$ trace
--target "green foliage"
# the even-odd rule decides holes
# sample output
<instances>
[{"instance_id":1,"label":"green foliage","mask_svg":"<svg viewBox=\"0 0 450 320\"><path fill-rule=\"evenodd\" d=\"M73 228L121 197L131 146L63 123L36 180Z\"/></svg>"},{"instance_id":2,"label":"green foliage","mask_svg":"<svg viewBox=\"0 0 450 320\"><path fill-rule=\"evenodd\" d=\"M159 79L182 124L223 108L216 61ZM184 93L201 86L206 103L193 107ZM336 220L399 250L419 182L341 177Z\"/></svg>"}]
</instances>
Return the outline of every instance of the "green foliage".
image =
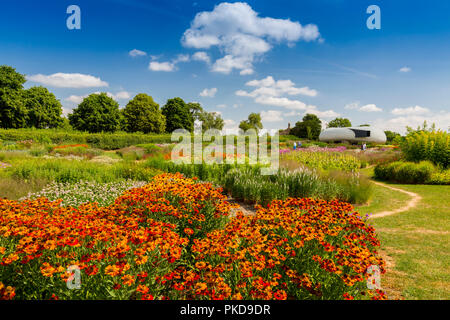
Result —
<instances>
[{"instance_id":1,"label":"green foliage","mask_svg":"<svg viewBox=\"0 0 450 320\"><path fill-rule=\"evenodd\" d=\"M261 120L261 115L258 113L251 113L248 117L248 119L240 122L239 127L241 130L246 131L252 129L256 130L257 134L263 127Z\"/></svg>"},{"instance_id":2,"label":"green foliage","mask_svg":"<svg viewBox=\"0 0 450 320\"><path fill-rule=\"evenodd\" d=\"M155 102L151 96L142 93L137 95L131 100L127 104L123 111L124 121L124 127L127 132L137 132L137 131L145 133L163 133L165 130L166 121L164 116L159 108L159 105Z\"/></svg>"},{"instance_id":3,"label":"green foliage","mask_svg":"<svg viewBox=\"0 0 450 320\"><path fill-rule=\"evenodd\" d=\"M392 131L386 130L388 131L384 131L385 135L386 135L387 141L386 143L389 144L394 142L394 140L396 141L400 138L397 138L402 136L398 133Z\"/></svg>"},{"instance_id":4,"label":"green foliage","mask_svg":"<svg viewBox=\"0 0 450 320\"><path fill-rule=\"evenodd\" d=\"M81 180L87 181L106 182L110 182L129 179L139 181L147 181L160 172L152 168L146 167L141 163L121 161L114 164L102 164L86 160L48 159L25 157L24 158L8 159L12 166L0 171L1 176L10 177L20 180L41 179L63 183L70 182L74 183Z\"/></svg>"},{"instance_id":5,"label":"green foliage","mask_svg":"<svg viewBox=\"0 0 450 320\"><path fill-rule=\"evenodd\" d=\"M70 123L75 130L87 131L91 133L96 132L113 132L120 129L121 117L118 103L111 98L105 93L101 93L99 94L91 94L83 100L78 107L74 109L72 114L69 114L69 119Z\"/></svg>"},{"instance_id":6,"label":"green foliage","mask_svg":"<svg viewBox=\"0 0 450 320\"><path fill-rule=\"evenodd\" d=\"M22 128L26 126L27 122L27 111L23 101L22 92L21 90L12 89L8 87L0 87L0 128Z\"/></svg>"},{"instance_id":7,"label":"green foliage","mask_svg":"<svg viewBox=\"0 0 450 320\"><path fill-rule=\"evenodd\" d=\"M415 161L430 160L435 164L447 168L450 164L450 134L443 131L412 131L402 140L401 147L402 151L407 161Z\"/></svg>"},{"instance_id":8,"label":"green foliage","mask_svg":"<svg viewBox=\"0 0 450 320\"><path fill-rule=\"evenodd\" d=\"M16 72L15 68L9 67L11 66L1 65L0 68L0 88L8 88L12 90L20 90L23 88L23 84L26 82L25 76L17 72Z\"/></svg>"},{"instance_id":9,"label":"green foliage","mask_svg":"<svg viewBox=\"0 0 450 320\"><path fill-rule=\"evenodd\" d=\"M291 133L296 136L302 138L306 138L312 140L317 140L320 134L321 130L321 121L316 115L312 114L306 114L303 118L301 122L297 122L294 128L292 128Z\"/></svg>"},{"instance_id":10,"label":"green foliage","mask_svg":"<svg viewBox=\"0 0 450 320\"><path fill-rule=\"evenodd\" d=\"M62 113L62 105L56 98L54 94L49 92L46 88L41 86L37 87L32 87L23 91L24 102L27 112L27 127L43 128L53 128L58 127L62 124L63 120L61 117Z\"/></svg>"},{"instance_id":11,"label":"green foliage","mask_svg":"<svg viewBox=\"0 0 450 320\"><path fill-rule=\"evenodd\" d=\"M75 131L70 131L55 129L0 129L0 139L6 141L21 141L31 139L36 142L44 144L53 144L57 145L62 144L87 144L94 148L97 148L105 150L112 150L145 143L171 143L171 136L168 134L154 134L132 133L119 132L111 133L91 133Z\"/></svg>"},{"instance_id":12,"label":"green foliage","mask_svg":"<svg viewBox=\"0 0 450 320\"><path fill-rule=\"evenodd\" d=\"M372 196L372 186L366 178L354 173L340 173L320 174L311 170L302 169L291 172L281 168L275 175L260 175L261 166L240 165L234 164L178 164L158 158L151 158L145 163L149 166L172 173L179 172L188 177L197 177L203 181L210 181L223 186L233 197L247 202L267 204L274 199L285 199L289 197L311 197L331 200L337 199L354 203L364 203Z\"/></svg>"},{"instance_id":13,"label":"green foliage","mask_svg":"<svg viewBox=\"0 0 450 320\"><path fill-rule=\"evenodd\" d=\"M360 161L354 156L346 153L336 152L318 152L302 150L303 151L292 152L281 155L281 160L293 160L308 167L313 168L327 170L336 170L353 171L361 167Z\"/></svg>"},{"instance_id":14,"label":"green foliage","mask_svg":"<svg viewBox=\"0 0 450 320\"><path fill-rule=\"evenodd\" d=\"M166 118L166 131L170 133L177 129L185 129L192 133L194 126L194 119L192 114L191 114L189 105L185 103L183 99L176 97L168 100L162 109L162 113Z\"/></svg>"},{"instance_id":15,"label":"green foliage","mask_svg":"<svg viewBox=\"0 0 450 320\"><path fill-rule=\"evenodd\" d=\"M425 184L429 182L434 173L438 172L436 168L430 161L422 161L418 163L401 161L397 161L387 164L381 164L376 166L374 170L374 174L377 179L391 181L400 183L415 184Z\"/></svg>"},{"instance_id":16,"label":"green foliage","mask_svg":"<svg viewBox=\"0 0 450 320\"><path fill-rule=\"evenodd\" d=\"M335 119L330 121L327 126L328 128L337 127L351 127L352 125L349 119L345 118L335 118Z\"/></svg>"}]
</instances>

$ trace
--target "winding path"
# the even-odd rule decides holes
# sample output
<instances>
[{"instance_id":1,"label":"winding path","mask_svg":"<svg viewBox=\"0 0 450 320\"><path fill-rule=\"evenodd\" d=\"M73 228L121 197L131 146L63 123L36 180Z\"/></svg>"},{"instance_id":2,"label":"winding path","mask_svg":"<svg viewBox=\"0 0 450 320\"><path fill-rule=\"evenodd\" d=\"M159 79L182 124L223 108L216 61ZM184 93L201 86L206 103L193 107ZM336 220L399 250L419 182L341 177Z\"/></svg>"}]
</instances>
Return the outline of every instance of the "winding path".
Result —
<instances>
[{"instance_id":1,"label":"winding path","mask_svg":"<svg viewBox=\"0 0 450 320\"><path fill-rule=\"evenodd\" d=\"M372 181L374 184L391 189L392 190L404 193L409 195L411 198L407 205L397 209L389 211L385 211L379 212L370 216L370 218L378 218L388 216L409 210L415 207L417 204L422 198L419 194L401 189L390 186L383 183Z\"/></svg>"}]
</instances>

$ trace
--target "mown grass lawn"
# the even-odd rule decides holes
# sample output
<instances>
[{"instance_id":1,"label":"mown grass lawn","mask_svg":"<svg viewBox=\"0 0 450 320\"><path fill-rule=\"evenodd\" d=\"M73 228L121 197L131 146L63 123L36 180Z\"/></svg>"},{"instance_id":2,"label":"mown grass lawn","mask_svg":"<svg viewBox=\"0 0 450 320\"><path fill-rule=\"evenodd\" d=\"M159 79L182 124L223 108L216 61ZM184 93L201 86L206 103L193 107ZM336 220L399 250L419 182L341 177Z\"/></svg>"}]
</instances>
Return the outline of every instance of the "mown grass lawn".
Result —
<instances>
[{"instance_id":1,"label":"mown grass lawn","mask_svg":"<svg viewBox=\"0 0 450 320\"><path fill-rule=\"evenodd\" d=\"M418 185L402 185L392 184L392 186L416 193L423 197L416 207L404 212L389 216L370 220L376 229L382 243L381 248L388 263L388 272L382 279L382 286L391 298L420 299L450 299L450 186ZM407 203L410 198L406 195L377 185L371 204L357 209L362 213L375 213L381 211L396 209Z\"/></svg>"}]
</instances>

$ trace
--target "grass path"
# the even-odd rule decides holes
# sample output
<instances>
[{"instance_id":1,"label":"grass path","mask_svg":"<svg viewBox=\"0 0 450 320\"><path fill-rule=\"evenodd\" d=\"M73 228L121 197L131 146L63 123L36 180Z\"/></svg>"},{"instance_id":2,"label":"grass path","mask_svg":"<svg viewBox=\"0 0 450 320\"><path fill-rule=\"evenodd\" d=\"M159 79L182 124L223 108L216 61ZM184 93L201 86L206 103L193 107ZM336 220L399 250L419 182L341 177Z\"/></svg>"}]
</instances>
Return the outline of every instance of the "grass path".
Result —
<instances>
[{"instance_id":1,"label":"grass path","mask_svg":"<svg viewBox=\"0 0 450 320\"><path fill-rule=\"evenodd\" d=\"M394 187L379 182L373 181L374 184L399 192L406 194L411 197L410 201L405 205L397 209L378 212L370 216L370 219L383 217L407 211L415 207L417 204L422 198L419 194Z\"/></svg>"},{"instance_id":2,"label":"grass path","mask_svg":"<svg viewBox=\"0 0 450 320\"><path fill-rule=\"evenodd\" d=\"M375 182L375 188L374 197L369 205L356 207L360 213L372 213L369 222L374 226L381 241L380 253L387 263L387 272L382 278L382 286L390 298L399 299L450 299L450 186L422 185L401 185Z\"/></svg>"}]
</instances>

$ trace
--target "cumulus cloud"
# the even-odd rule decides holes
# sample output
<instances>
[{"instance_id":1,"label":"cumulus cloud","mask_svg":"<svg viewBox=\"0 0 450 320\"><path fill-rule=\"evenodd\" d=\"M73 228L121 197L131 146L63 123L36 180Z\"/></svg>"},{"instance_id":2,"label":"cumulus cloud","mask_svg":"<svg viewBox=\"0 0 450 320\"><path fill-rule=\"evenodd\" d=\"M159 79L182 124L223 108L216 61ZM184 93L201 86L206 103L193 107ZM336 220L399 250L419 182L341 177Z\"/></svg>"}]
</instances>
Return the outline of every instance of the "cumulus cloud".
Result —
<instances>
[{"instance_id":1,"label":"cumulus cloud","mask_svg":"<svg viewBox=\"0 0 450 320\"><path fill-rule=\"evenodd\" d=\"M167 72L171 72L175 70L175 64L171 62L165 62L151 61L149 65L149 69L153 71L160 71Z\"/></svg>"},{"instance_id":2,"label":"cumulus cloud","mask_svg":"<svg viewBox=\"0 0 450 320\"><path fill-rule=\"evenodd\" d=\"M344 108L348 110L356 110L364 112L380 112L383 110L374 104L369 104L361 106L359 102L353 102L353 103L346 104Z\"/></svg>"},{"instance_id":3,"label":"cumulus cloud","mask_svg":"<svg viewBox=\"0 0 450 320\"><path fill-rule=\"evenodd\" d=\"M400 72L406 73L411 71L412 69L409 67L403 67L399 69L399 73Z\"/></svg>"},{"instance_id":4,"label":"cumulus cloud","mask_svg":"<svg viewBox=\"0 0 450 320\"><path fill-rule=\"evenodd\" d=\"M298 94L314 97L319 93L315 90L308 87L297 88L294 83L290 80L274 80L272 76L269 76L265 78L260 80L252 80L247 82L246 85L252 87L256 87L256 89L250 92L239 90L235 93L239 96L256 97L265 95L266 96L272 96L277 97L285 94L290 95L300 95Z\"/></svg>"},{"instance_id":5,"label":"cumulus cloud","mask_svg":"<svg viewBox=\"0 0 450 320\"><path fill-rule=\"evenodd\" d=\"M320 34L317 26L313 24L303 26L298 22L294 22L288 19L278 19L267 17L261 17L246 3L239 2L229 3L223 2L214 7L213 11L205 11L197 14L191 24L190 28L185 31L181 41L185 47L200 49L210 49L217 46L224 53L223 57L215 61L212 67L212 71L228 74L234 69L240 70L240 75L248 75L253 73L253 64L257 58L269 51L274 45L283 42L290 44L300 40L307 41L320 40Z\"/></svg>"},{"instance_id":6,"label":"cumulus cloud","mask_svg":"<svg viewBox=\"0 0 450 320\"><path fill-rule=\"evenodd\" d=\"M253 98L254 102L263 105L279 107L297 111L303 111L306 113L313 113L321 117L329 118L339 116L339 114L332 110L322 111L318 110L316 106L307 104L300 100L288 98L289 96L304 95L311 97L317 96L318 92L316 90L305 87L299 88L290 80L275 80L273 77L269 76L259 80L255 79L247 82L246 85L247 86L256 88L252 91L238 90L234 93L238 96Z\"/></svg>"},{"instance_id":7,"label":"cumulus cloud","mask_svg":"<svg viewBox=\"0 0 450 320\"><path fill-rule=\"evenodd\" d=\"M212 88L210 89L206 88L202 90L199 95L203 97L214 97L218 90L217 88Z\"/></svg>"},{"instance_id":8,"label":"cumulus cloud","mask_svg":"<svg viewBox=\"0 0 450 320\"><path fill-rule=\"evenodd\" d=\"M382 109L378 107L374 104L368 104L359 108L359 111L368 112L381 112L382 110Z\"/></svg>"},{"instance_id":9,"label":"cumulus cloud","mask_svg":"<svg viewBox=\"0 0 450 320\"><path fill-rule=\"evenodd\" d=\"M175 58L170 61L160 62L155 60L159 58L155 56L151 56L154 61L149 62L149 70L154 71L171 72L177 70L176 65L181 62L188 62L190 59L189 55L184 54L180 54Z\"/></svg>"},{"instance_id":10,"label":"cumulus cloud","mask_svg":"<svg viewBox=\"0 0 450 320\"><path fill-rule=\"evenodd\" d=\"M397 115L411 115L424 114L429 112L430 110L426 108L424 108L420 106L413 106L415 107L401 108L394 108L391 112L392 114Z\"/></svg>"},{"instance_id":11,"label":"cumulus cloud","mask_svg":"<svg viewBox=\"0 0 450 320\"><path fill-rule=\"evenodd\" d=\"M284 120L282 116L282 112L280 111L273 110L269 110L267 111L262 111L261 114L261 120L264 122L279 122Z\"/></svg>"},{"instance_id":12,"label":"cumulus cloud","mask_svg":"<svg viewBox=\"0 0 450 320\"><path fill-rule=\"evenodd\" d=\"M192 59L198 61L202 61L208 64L212 63L211 62L211 59L207 53L203 51L199 51L192 55Z\"/></svg>"},{"instance_id":13,"label":"cumulus cloud","mask_svg":"<svg viewBox=\"0 0 450 320\"><path fill-rule=\"evenodd\" d=\"M100 87L108 87L108 83L104 81L97 77L91 75L76 73L53 73L55 74L48 75L38 74L25 77L30 81L40 83L47 86L65 88L77 88Z\"/></svg>"},{"instance_id":14,"label":"cumulus cloud","mask_svg":"<svg viewBox=\"0 0 450 320\"><path fill-rule=\"evenodd\" d=\"M450 117L450 111L443 110L435 113L429 113L425 116L414 114L405 115L392 118L388 119L378 119L374 121L374 125L384 130L389 130L403 134L406 132L406 126L410 127L415 128L422 125L425 120L429 126L434 123L436 127L446 131L449 129Z\"/></svg>"},{"instance_id":15,"label":"cumulus cloud","mask_svg":"<svg viewBox=\"0 0 450 320\"><path fill-rule=\"evenodd\" d=\"M110 92L106 92L107 96L108 96L115 100L125 100L130 98L131 96L129 92L125 91L121 91L114 94ZM88 95L72 95L65 99L65 101L67 101L71 102L75 104L80 104L84 99L85 98L89 96L91 94L86 94ZM98 92L93 92L93 94L100 94L99 90Z\"/></svg>"},{"instance_id":16,"label":"cumulus cloud","mask_svg":"<svg viewBox=\"0 0 450 320\"><path fill-rule=\"evenodd\" d=\"M131 57L146 56L147 54L146 52L136 49L134 49L130 51L129 54Z\"/></svg>"}]
</instances>

